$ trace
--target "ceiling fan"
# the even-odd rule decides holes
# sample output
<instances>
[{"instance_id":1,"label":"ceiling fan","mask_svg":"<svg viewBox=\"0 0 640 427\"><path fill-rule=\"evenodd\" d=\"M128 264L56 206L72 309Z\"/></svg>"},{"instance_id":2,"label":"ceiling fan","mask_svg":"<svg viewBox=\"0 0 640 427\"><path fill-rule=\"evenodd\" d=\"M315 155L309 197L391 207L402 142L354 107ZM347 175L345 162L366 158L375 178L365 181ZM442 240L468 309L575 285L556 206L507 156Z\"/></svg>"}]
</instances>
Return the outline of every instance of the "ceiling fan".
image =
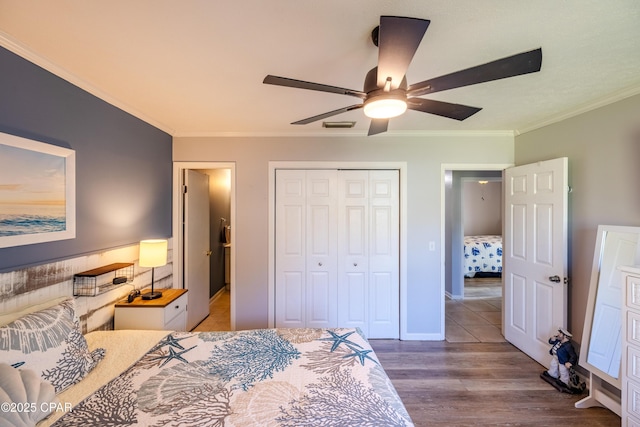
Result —
<instances>
[{"instance_id":1,"label":"ceiling fan","mask_svg":"<svg viewBox=\"0 0 640 427\"><path fill-rule=\"evenodd\" d=\"M379 50L378 57L378 65L367 73L362 91L270 75L266 76L262 83L353 96L363 100L363 102L290 123L298 125L307 124L352 110L363 108L365 115L372 119L367 135L374 135L387 131L389 119L401 115L408 109L437 115L462 121L481 110L481 108L426 99L418 97L427 94L540 71L543 54L541 48L507 57L481 65L409 85L407 84L405 74L422 39L430 23L429 20L407 17L381 16L380 25L372 31L372 40Z\"/></svg>"}]
</instances>

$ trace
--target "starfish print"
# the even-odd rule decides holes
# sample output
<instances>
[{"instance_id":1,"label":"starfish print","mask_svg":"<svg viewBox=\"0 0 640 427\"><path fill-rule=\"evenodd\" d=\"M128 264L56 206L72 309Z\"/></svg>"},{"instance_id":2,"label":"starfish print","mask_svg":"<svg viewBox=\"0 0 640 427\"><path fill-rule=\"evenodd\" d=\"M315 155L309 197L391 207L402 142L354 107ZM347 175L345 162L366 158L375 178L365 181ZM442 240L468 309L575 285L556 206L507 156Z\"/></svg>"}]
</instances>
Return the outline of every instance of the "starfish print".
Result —
<instances>
[{"instance_id":1,"label":"starfish print","mask_svg":"<svg viewBox=\"0 0 640 427\"><path fill-rule=\"evenodd\" d=\"M161 367L168 363L170 360L175 359L183 361L185 363L190 363L181 356L187 352L196 347L196 345L188 349L184 349L181 351L175 351L173 347L169 347L169 354L152 358L151 360L155 360L166 359L159 366Z\"/></svg>"},{"instance_id":2,"label":"starfish print","mask_svg":"<svg viewBox=\"0 0 640 427\"><path fill-rule=\"evenodd\" d=\"M326 331L333 337L329 338L323 338L318 341L334 341L331 350L332 353L341 343L343 343L352 349L355 347L362 348L359 344L353 342L347 339L347 338L356 331L349 332L343 335L339 335L331 330Z\"/></svg>"},{"instance_id":3,"label":"starfish print","mask_svg":"<svg viewBox=\"0 0 640 427\"><path fill-rule=\"evenodd\" d=\"M367 354L373 351L371 350L358 350L351 347L350 348L355 352L353 353L342 357L345 357L343 358L352 357L358 357L360 361L360 362L364 367L365 361L365 359L369 359L375 363L378 363Z\"/></svg>"},{"instance_id":4,"label":"starfish print","mask_svg":"<svg viewBox=\"0 0 640 427\"><path fill-rule=\"evenodd\" d=\"M180 341L187 338L186 336L181 338L177 338L172 335L174 334L170 334L164 338L159 344L159 348L161 346L168 345L172 347L175 347L179 349L184 350L184 347L178 342Z\"/></svg>"}]
</instances>

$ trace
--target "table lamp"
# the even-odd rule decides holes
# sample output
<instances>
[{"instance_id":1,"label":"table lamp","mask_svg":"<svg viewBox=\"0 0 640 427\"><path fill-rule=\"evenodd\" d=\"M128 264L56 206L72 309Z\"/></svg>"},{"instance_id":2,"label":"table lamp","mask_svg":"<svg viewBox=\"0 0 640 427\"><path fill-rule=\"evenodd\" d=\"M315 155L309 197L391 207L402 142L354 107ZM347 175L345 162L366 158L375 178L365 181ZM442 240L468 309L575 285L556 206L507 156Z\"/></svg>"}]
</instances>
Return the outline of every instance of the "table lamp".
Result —
<instances>
[{"instance_id":1,"label":"table lamp","mask_svg":"<svg viewBox=\"0 0 640 427\"><path fill-rule=\"evenodd\" d=\"M154 268L166 265L167 261L167 250L168 244L167 240L159 239L149 239L140 241L139 262L139 267L151 267L152 271L151 292L140 295L143 300L150 300L160 298L163 293L154 291Z\"/></svg>"}]
</instances>

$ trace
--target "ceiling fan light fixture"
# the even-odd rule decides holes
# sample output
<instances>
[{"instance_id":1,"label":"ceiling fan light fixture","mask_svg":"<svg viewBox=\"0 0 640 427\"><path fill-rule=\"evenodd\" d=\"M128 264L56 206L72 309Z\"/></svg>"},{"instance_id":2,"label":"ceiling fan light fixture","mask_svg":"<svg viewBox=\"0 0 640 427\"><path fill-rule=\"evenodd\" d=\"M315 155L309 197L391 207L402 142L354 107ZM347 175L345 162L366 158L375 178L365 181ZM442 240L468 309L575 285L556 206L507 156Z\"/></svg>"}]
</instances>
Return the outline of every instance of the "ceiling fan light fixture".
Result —
<instances>
[{"instance_id":1,"label":"ceiling fan light fixture","mask_svg":"<svg viewBox=\"0 0 640 427\"><path fill-rule=\"evenodd\" d=\"M396 117L402 115L407 109L407 104L405 99L391 96L379 96L377 97L368 99L364 104L364 113L367 117L375 119L386 119Z\"/></svg>"}]
</instances>

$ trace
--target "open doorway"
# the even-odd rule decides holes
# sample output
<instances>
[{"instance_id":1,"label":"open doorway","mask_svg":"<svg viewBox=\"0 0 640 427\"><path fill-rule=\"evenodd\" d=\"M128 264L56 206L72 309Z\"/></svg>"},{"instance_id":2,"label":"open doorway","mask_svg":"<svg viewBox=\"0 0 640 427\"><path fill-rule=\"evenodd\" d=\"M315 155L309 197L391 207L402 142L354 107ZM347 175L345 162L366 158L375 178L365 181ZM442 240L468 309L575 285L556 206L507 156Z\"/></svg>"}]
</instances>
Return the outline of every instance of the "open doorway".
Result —
<instances>
[{"instance_id":1,"label":"open doorway","mask_svg":"<svg viewBox=\"0 0 640 427\"><path fill-rule=\"evenodd\" d=\"M462 342L491 342L504 341L502 334L502 297L501 256L502 214L503 210L502 197L502 170L511 165L452 165L443 167L443 191L444 197L443 220L444 227L443 246L444 270L443 274L445 339L449 341Z\"/></svg>"},{"instance_id":2,"label":"open doorway","mask_svg":"<svg viewBox=\"0 0 640 427\"><path fill-rule=\"evenodd\" d=\"M461 298L465 300L482 299L494 299L502 297L502 219L503 213L501 172L490 171L459 172L461 180L462 213L461 217L463 238L463 256L462 265L463 282Z\"/></svg>"},{"instance_id":3,"label":"open doorway","mask_svg":"<svg viewBox=\"0 0 640 427\"><path fill-rule=\"evenodd\" d=\"M208 316L201 321L196 330L205 324L211 330L235 330L235 299L234 295L235 261L235 248L233 244L235 217L235 164L218 162L175 162L174 167L174 211L173 215L174 245L174 287L183 288L198 292L198 297L209 302ZM186 196L189 192L187 187L185 195L185 177L188 171L205 176L208 183L208 190L205 194L208 220L208 229L207 238L208 242L207 283L203 285L192 285L193 289L189 289L190 275L189 267L192 263L190 257L202 255L189 251L189 233L199 233L199 230L189 230L185 223L187 207L191 204Z\"/></svg>"}]
</instances>

